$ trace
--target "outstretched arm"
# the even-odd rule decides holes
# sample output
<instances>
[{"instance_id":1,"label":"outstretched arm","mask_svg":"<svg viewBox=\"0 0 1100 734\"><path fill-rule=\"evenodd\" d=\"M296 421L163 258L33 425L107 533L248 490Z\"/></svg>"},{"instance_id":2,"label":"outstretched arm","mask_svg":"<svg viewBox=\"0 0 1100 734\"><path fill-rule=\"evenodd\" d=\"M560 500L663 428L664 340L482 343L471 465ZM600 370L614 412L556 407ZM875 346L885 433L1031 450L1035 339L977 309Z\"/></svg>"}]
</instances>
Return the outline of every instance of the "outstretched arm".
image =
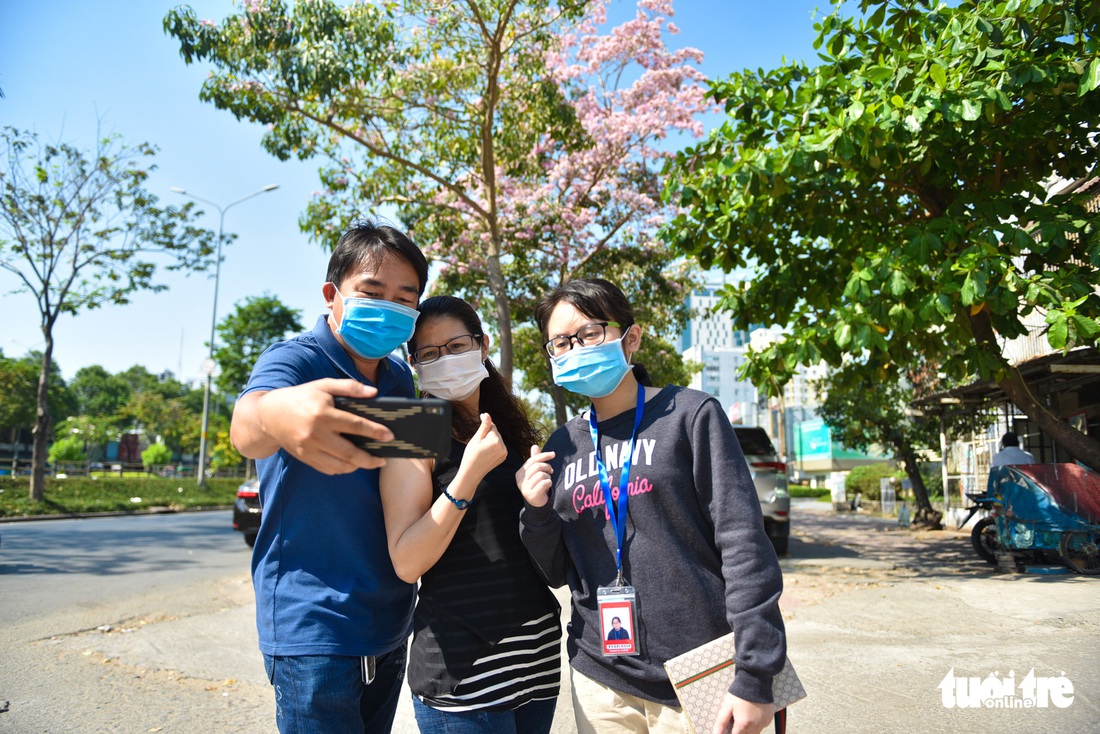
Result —
<instances>
[{"instance_id":1,"label":"outstretched arm","mask_svg":"<svg viewBox=\"0 0 1100 734\"><path fill-rule=\"evenodd\" d=\"M376 396L377 390L355 380L326 378L289 387L247 393L239 399L234 409L230 433L232 443L243 456L255 459L265 458L282 449L301 461L323 473L332 475L352 472L358 469L375 469L385 464L385 460L360 449L340 434L356 434L379 440L388 440L394 437L387 427L335 407L332 397L338 395L367 398Z\"/></svg>"}]
</instances>

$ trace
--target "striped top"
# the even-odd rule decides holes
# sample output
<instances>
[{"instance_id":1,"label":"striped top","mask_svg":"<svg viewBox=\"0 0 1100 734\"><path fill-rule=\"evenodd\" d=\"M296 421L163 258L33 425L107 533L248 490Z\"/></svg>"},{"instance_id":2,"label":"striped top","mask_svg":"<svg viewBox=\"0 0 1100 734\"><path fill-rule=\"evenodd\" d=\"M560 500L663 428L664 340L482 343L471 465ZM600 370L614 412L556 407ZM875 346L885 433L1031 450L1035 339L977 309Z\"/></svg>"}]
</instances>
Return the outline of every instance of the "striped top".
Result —
<instances>
[{"instance_id":1,"label":"striped top","mask_svg":"<svg viewBox=\"0 0 1100 734\"><path fill-rule=\"evenodd\" d=\"M491 652L474 663L465 678L458 683L453 693L432 697L422 696L421 700L429 706L450 711L467 711L479 709L512 710L530 701L557 698L560 687L560 653L561 631L557 613L550 613L525 624L512 636L506 637L492 647Z\"/></svg>"},{"instance_id":2,"label":"striped top","mask_svg":"<svg viewBox=\"0 0 1100 734\"><path fill-rule=\"evenodd\" d=\"M422 576L415 611L407 677L411 691L429 706L445 710L514 709L531 700L557 697L560 679L560 609L557 601L535 569L519 537L519 513L523 502L514 478L524 459L511 451L503 463L488 473L477 489L450 544L437 563ZM449 456L437 462L433 476L435 497L452 482L461 462L466 445L454 440Z\"/></svg>"}]
</instances>

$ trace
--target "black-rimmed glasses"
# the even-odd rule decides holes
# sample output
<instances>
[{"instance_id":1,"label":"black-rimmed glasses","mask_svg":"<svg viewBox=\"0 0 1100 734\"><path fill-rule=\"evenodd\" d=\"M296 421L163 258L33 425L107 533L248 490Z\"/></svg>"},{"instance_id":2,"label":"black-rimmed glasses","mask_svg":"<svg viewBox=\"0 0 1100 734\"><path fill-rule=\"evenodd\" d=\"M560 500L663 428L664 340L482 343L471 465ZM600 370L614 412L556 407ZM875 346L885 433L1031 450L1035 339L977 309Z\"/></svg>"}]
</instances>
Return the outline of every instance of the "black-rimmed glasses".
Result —
<instances>
[{"instance_id":1,"label":"black-rimmed glasses","mask_svg":"<svg viewBox=\"0 0 1100 734\"><path fill-rule=\"evenodd\" d=\"M550 356L559 356L571 350L575 341L582 346L595 346L604 342L606 335L606 327L611 326L619 328L621 324L611 321L597 322L586 325L571 335L558 335L544 343L544 348Z\"/></svg>"},{"instance_id":2,"label":"black-rimmed glasses","mask_svg":"<svg viewBox=\"0 0 1100 734\"><path fill-rule=\"evenodd\" d=\"M431 346L426 346L419 348L411 354L413 362L422 365L431 364L443 356L450 354L460 354L470 351L476 345L480 345L481 335L465 334L451 339L441 345Z\"/></svg>"}]
</instances>

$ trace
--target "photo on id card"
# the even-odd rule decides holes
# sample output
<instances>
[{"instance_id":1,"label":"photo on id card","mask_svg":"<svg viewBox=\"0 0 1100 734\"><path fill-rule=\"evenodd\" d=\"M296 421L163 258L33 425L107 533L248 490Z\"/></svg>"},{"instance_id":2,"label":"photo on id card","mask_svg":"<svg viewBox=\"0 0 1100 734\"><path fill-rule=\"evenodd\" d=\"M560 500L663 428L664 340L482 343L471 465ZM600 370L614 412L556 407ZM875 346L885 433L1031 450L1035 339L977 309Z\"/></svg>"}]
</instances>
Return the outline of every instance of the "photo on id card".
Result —
<instances>
[{"instance_id":1,"label":"photo on id card","mask_svg":"<svg viewBox=\"0 0 1100 734\"><path fill-rule=\"evenodd\" d=\"M602 652L604 656L633 655L637 654L635 635L636 629L634 609L635 595L633 586L598 588L597 593L601 627Z\"/></svg>"}]
</instances>

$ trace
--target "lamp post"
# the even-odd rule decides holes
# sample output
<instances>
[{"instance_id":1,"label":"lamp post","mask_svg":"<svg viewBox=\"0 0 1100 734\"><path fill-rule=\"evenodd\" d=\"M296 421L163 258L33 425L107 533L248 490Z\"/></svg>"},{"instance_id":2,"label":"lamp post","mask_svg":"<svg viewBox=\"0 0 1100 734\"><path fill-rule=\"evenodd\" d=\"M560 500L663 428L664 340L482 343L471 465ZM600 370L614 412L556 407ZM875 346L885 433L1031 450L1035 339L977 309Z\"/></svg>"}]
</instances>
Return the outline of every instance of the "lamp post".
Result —
<instances>
[{"instance_id":1,"label":"lamp post","mask_svg":"<svg viewBox=\"0 0 1100 734\"><path fill-rule=\"evenodd\" d=\"M198 487L206 487L205 469L207 456L207 438L209 423L209 408L212 378L215 365L214 358L215 336L222 247L223 239L224 220L226 211L237 204L278 188L277 184L269 184L261 189L223 206L178 187L170 187L171 191L211 206L218 210L219 216L213 307L211 322L209 346L209 355L202 368L206 375L200 439L200 451L197 472Z\"/></svg>"}]
</instances>

